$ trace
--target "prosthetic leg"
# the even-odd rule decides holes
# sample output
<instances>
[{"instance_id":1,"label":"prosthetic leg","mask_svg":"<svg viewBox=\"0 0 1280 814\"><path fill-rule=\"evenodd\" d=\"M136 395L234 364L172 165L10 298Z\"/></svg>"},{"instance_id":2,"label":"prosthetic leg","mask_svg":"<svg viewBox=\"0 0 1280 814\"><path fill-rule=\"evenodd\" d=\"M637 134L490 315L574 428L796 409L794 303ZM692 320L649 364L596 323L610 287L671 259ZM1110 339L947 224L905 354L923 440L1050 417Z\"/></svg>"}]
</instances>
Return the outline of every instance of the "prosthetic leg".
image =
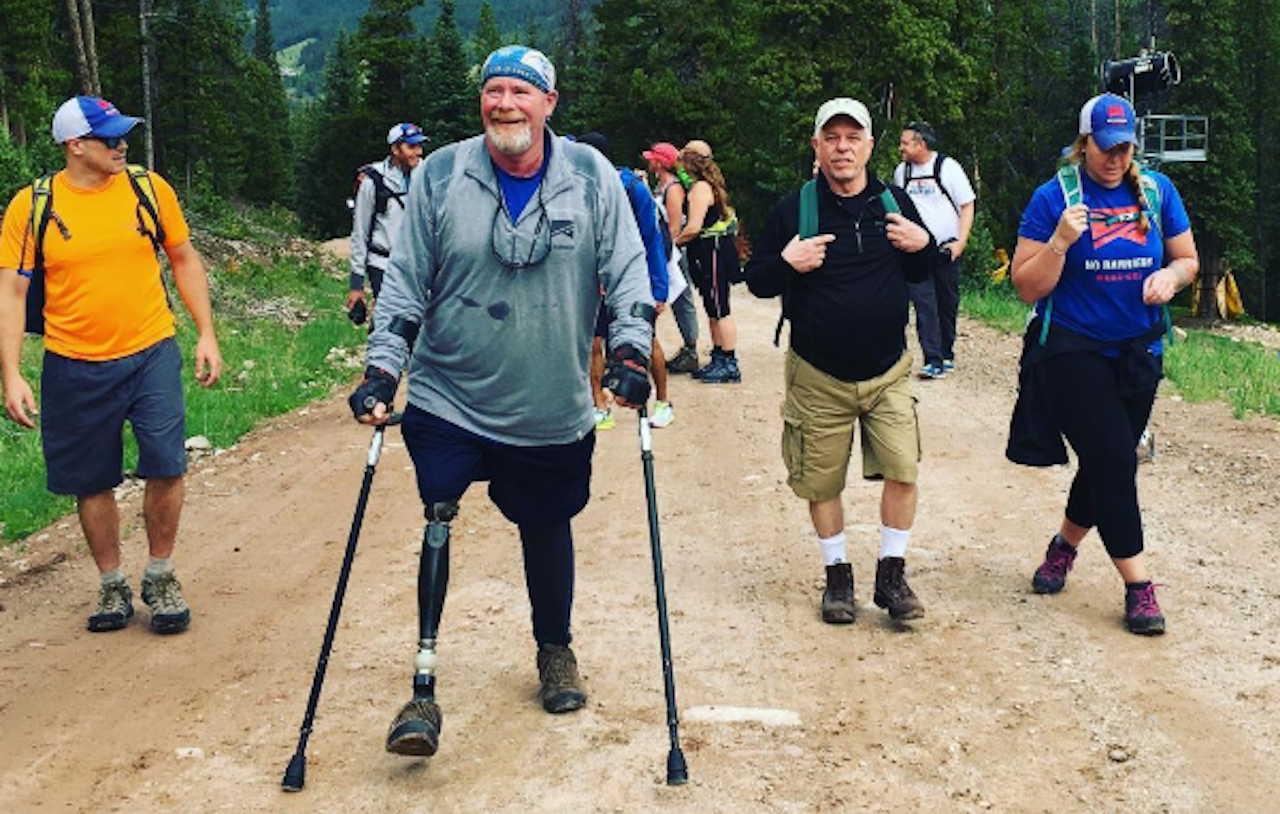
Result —
<instances>
[{"instance_id":1,"label":"prosthetic leg","mask_svg":"<svg viewBox=\"0 0 1280 814\"><path fill-rule=\"evenodd\" d=\"M407 756L429 757L437 752L442 724L441 712L435 700L436 639L448 583L448 545L450 534L450 522L458 514L458 504L454 502L432 503L426 510L427 523L422 547L418 585L419 591L420 643L414 662L413 697L393 721L386 742L386 751Z\"/></svg>"}]
</instances>

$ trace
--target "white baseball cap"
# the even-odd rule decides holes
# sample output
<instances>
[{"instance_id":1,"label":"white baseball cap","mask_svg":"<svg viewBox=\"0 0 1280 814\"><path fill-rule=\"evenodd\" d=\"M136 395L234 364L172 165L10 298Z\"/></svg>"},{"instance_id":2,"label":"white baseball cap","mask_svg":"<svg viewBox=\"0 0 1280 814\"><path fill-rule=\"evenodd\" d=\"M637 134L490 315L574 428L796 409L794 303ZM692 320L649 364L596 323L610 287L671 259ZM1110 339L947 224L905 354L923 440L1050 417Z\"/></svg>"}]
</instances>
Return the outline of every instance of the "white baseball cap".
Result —
<instances>
[{"instance_id":1,"label":"white baseball cap","mask_svg":"<svg viewBox=\"0 0 1280 814\"><path fill-rule=\"evenodd\" d=\"M865 105L859 101L848 97L838 97L827 101L818 109L815 120L814 136L818 136L825 125L835 116L842 115L850 117L861 127L865 130L870 131L872 127L871 115Z\"/></svg>"}]
</instances>

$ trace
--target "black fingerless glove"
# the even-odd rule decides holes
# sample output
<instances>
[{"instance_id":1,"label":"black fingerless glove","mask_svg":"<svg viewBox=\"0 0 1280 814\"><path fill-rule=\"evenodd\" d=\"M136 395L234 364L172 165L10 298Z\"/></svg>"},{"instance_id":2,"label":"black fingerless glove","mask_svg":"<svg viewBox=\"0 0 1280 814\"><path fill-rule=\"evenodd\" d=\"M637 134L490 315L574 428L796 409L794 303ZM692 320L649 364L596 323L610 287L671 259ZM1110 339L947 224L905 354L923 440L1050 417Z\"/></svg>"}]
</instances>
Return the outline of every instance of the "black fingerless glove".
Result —
<instances>
[{"instance_id":1,"label":"black fingerless glove","mask_svg":"<svg viewBox=\"0 0 1280 814\"><path fill-rule=\"evenodd\" d=\"M641 405L647 402L650 391L650 383L647 371L648 359L632 346L625 344L615 349L610 356L602 382L603 387L632 405ZM641 369L630 366L626 362L632 362Z\"/></svg>"},{"instance_id":2,"label":"black fingerless glove","mask_svg":"<svg viewBox=\"0 0 1280 814\"><path fill-rule=\"evenodd\" d=\"M349 404L356 419L371 413L377 403L383 403L390 409L394 399L399 380L380 368L369 366L365 372L365 379L349 398Z\"/></svg>"}]
</instances>

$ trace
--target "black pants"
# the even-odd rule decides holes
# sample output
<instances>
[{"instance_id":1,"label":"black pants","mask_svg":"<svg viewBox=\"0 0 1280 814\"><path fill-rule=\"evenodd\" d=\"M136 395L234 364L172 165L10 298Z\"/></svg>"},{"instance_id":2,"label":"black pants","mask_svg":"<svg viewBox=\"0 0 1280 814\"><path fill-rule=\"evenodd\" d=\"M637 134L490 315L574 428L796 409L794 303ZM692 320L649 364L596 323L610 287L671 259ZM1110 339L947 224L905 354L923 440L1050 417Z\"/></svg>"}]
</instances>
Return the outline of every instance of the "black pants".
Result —
<instances>
[{"instance_id":1,"label":"black pants","mask_svg":"<svg viewBox=\"0 0 1280 814\"><path fill-rule=\"evenodd\" d=\"M925 363L940 365L944 359L955 359L954 348L956 337L959 297L960 261L955 261L935 267L929 278L919 283L909 283L910 298L915 308L917 333Z\"/></svg>"},{"instance_id":2,"label":"black pants","mask_svg":"<svg viewBox=\"0 0 1280 814\"><path fill-rule=\"evenodd\" d=\"M1093 351L1058 354L1042 362L1048 367L1048 385L1052 414L1078 457L1078 470L1071 487L1065 515L1070 522L1085 528L1097 528L1110 557L1124 560L1142 552L1144 541L1136 484L1137 465L1136 444L1150 417L1156 389L1124 395L1119 384L1120 362Z\"/></svg>"}]
</instances>

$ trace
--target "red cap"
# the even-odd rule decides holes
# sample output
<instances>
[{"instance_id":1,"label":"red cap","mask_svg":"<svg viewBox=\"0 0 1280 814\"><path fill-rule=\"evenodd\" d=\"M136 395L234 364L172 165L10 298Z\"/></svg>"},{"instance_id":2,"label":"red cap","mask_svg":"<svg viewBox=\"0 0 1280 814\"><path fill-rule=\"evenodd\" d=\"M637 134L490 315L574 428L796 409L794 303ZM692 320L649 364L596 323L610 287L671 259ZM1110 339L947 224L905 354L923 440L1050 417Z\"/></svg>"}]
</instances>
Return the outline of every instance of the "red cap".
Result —
<instances>
[{"instance_id":1,"label":"red cap","mask_svg":"<svg viewBox=\"0 0 1280 814\"><path fill-rule=\"evenodd\" d=\"M674 167L678 161L679 151L673 144L665 142L660 142L652 145L651 149L642 152L642 156L647 160L652 161L669 168Z\"/></svg>"}]
</instances>

